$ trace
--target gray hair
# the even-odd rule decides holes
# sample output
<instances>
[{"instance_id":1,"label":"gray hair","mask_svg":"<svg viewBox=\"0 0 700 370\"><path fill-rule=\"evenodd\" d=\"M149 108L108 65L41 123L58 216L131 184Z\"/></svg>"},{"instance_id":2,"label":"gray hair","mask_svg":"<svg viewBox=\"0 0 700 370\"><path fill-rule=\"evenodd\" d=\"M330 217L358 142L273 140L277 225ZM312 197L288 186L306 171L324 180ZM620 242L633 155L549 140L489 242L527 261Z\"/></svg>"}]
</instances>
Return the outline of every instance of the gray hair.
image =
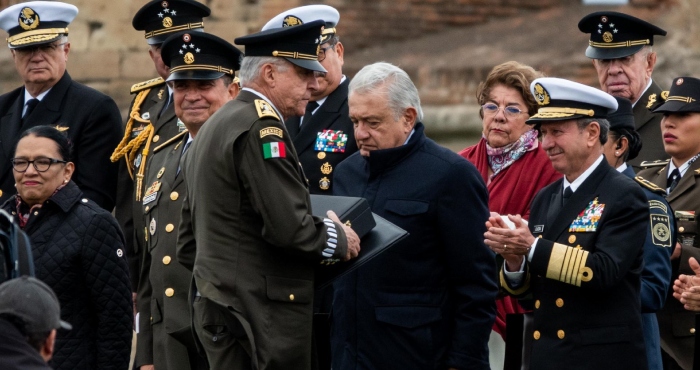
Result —
<instances>
[{"instance_id":1,"label":"gray hair","mask_svg":"<svg viewBox=\"0 0 700 370\"><path fill-rule=\"evenodd\" d=\"M289 62L288 62L282 58L269 56L246 56L242 58L239 74L241 86L249 86L259 75L261 67L265 64L269 63L275 65L280 72L285 72L289 66Z\"/></svg>"},{"instance_id":2,"label":"gray hair","mask_svg":"<svg viewBox=\"0 0 700 370\"><path fill-rule=\"evenodd\" d=\"M608 138L608 133L610 126L609 120L602 118L580 118L576 120L579 131L583 131L587 126L593 122L597 122L600 126L599 141L603 145L607 142Z\"/></svg>"},{"instance_id":3,"label":"gray hair","mask_svg":"<svg viewBox=\"0 0 700 370\"><path fill-rule=\"evenodd\" d=\"M388 104L394 115L396 120L402 115L406 108L412 107L416 109L417 113L417 120L422 121L423 117L423 113L418 92L415 86L406 72L400 68L384 61L364 66L351 81L349 85L349 94L356 93L370 93L381 92L386 93L388 100Z\"/></svg>"}]
</instances>

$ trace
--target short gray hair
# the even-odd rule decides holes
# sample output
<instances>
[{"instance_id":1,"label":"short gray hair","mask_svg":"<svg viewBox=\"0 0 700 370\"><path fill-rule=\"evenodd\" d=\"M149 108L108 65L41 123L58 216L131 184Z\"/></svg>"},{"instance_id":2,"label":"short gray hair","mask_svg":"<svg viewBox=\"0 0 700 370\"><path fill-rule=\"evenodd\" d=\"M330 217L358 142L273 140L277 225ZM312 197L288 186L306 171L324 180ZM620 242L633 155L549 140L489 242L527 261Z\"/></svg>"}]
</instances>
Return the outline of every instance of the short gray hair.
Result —
<instances>
[{"instance_id":1,"label":"short gray hair","mask_svg":"<svg viewBox=\"0 0 700 370\"><path fill-rule=\"evenodd\" d=\"M372 93L380 91L386 93L388 100L389 107L393 113L396 120L402 115L406 108L412 107L416 109L417 113L417 120L422 121L423 117L423 113L418 92L415 86L406 72L400 68L384 61L364 66L351 81L349 85L349 94L356 93Z\"/></svg>"},{"instance_id":2,"label":"short gray hair","mask_svg":"<svg viewBox=\"0 0 700 370\"><path fill-rule=\"evenodd\" d=\"M289 66L289 62L279 57L265 56L245 56L242 61L239 72L239 79L242 86L247 86L259 76L260 70L263 65L268 63L273 64L283 73Z\"/></svg>"},{"instance_id":3,"label":"short gray hair","mask_svg":"<svg viewBox=\"0 0 700 370\"><path fill-rule=\"evenodd\" d=\"M603 118L580 118L576 120L579 131L583 131L587 126L593 122L597 122L599 124L600 128L599 140L602 145L606 143L608 139L608 135L610 124L608 120Z\"/></svg>"}]
</instances>

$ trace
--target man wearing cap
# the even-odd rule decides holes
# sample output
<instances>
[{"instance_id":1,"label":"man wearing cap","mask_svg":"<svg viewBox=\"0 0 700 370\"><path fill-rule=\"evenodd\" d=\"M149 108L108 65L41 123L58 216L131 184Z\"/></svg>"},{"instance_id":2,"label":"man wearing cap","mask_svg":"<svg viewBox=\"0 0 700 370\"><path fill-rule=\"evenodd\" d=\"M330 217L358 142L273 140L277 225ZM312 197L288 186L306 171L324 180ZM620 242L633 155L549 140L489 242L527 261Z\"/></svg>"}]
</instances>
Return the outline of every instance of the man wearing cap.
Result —
<instances>
[{"instance_id":1,"label":"man wearing cap","mask_svg":"<svg viewBox=\"0 0 700 370\"><path fill-rule=\"evenodd\" d=\"M162 61L169 67L171 74L167 81L173 83L173 103L175 112L187 129L154 148L154 157L147 171L147 186L140 209L144 216L144 223L149 228L143 251L143 262L137 300L140 316L145 319L140 320L135 365L140 366L151 364L157 369L207 369L206 360L198 355L192 332L190 313L191 301L189 293L193 273L175 261L177 234L174 229L179 225L185 185L180 167L181 159L203 124L218 109L238 94L238 84L234 82L235 72L239 69L242 53L228 42L216 36L199 32L172 35L162 45Z\"/></svg>"},{"instance_id":2,"label":"man wearing cap","mask_svg":"<svg viewBox=\"0 0 700 370\"><path fill-rule=\"evenodd\" d=\"M319 61L326 71L317 77L319 88L313 91L303 116L295 116L287 118L285 125L292 139L304 172L309 182L309 191L313 194L332 194L334 170L339 163L357 150L352 123L349 118L347 98L349 81L342 72L344 48L335 30L341 16L336 9L327 5L308 5L287 10L271 19L262 30L292 26L319 19L325 22L319 53Z\"/></svg>"},{"instance_id":3,"label":"man wearing cap","mask_svg":"<svg viewBox=\"0 0 700 370\"><path fill-rule=\"evenodd\" d=\"M127 121L122 140L115 149L111 157L112 162L119 162L118 186L116 200L115 216L119 222L127 242L126 248L130 266L132 287L133 291L137 290L140 267L141 246L145 241L142 200L145 189L145 176L147 163L159 155L153 153L153 148L168 140L177 134L185 131L185 127L175 114L172 96L172 89L165 82L169 74L169 68L161 58L162 43L173 34L203 32L203 18L210 14L210 8L196 1L186 0L153 0L144 5L136 14L131 22L135 30L145 31L145 38L149 47L148 51L159 77L135 84L131 87L131 94L136 94L130 105Z\"/></svg>"},{"instance_id":4,"label":"man wearing cap","mask_svg":"<svg viewBox=\"0 0 700 370\"><path fill-rule=\"evenodd\" d=\"M700 223L697 218L700 212L700 79L689 77L678 77L673 80L670 91L662 93L656 103L651 108L654 113L662 114L661 128L664 148L671 157L670 161L660 161L649 163L647 168L639 172L639 176L666 190L668 194L666 198L674 212L678 235L678 239L671 257L673 268L673 280L677 279L681 275L695 274L689 260L692 257L700 261ZM667 364L669 369L693 369L694 337L697 330L694 314L685 310L681 303L669 295L664 307L657 315L661 337L661 347L677 364Z\"/></svg>"},{"instance_id":5,"label":"man wearing cap","mask_svg":"<svg viewBox=\"0 0 700 370\"><path fill-rule=\"evenodd\" d=\"M562 79L541 77L531 83L531 91L541 108L528 122L537 124L542 134L542 144L556 170L565 176L541 190L532 202L529 223L525 223L519 215L508 215L506 219L514 224L513 228L508 227L503 216L492 214L487 224L486 243L506 259L500 273L501 286L511 295L520 296L531 293L535 301L533 333L527 333L532 339L530 369L647 369L641 321L640 291L640 275L643 267L642 250L649 221L649 213L646 198L642 190L633 180L618 172L605 161L602 147L607 141L609 124L605 117L617 109L617 101L611 96L597 89Z\"/></svg>"},{"instance_id":6,"label":"man wearing cap","mask_svg":"<svg viewBox=\"0 0 700 370\"><path fill-rule=\"evenodd\" d=\"M109 158L112 149L119 141L121 129L121 117L117 106L111 98L93 89L72 80L65 69L71 44L68 40L68 26L78 13L78 9L73 5L54 1L33 1L13 5L0 12L0 27L9 33L7 40L17 71L25 85L0 96L0 178L0 203L16 193L10 160L19 134L29 128L38 125L52 125L65 132L73 144L73 157L76 167L73 178L87 196L103 208L111 211L115 203L117 165L110 163Z\"/></svg>"},{"instance_id":7,"label":"man wearing cap","mask_svg":"<svg viewBox=\"0 0 700 370\"><path fill-rule=\"evenodd\" d=\"M643 147L638 157L630 162L637 172L641 169L640 164L644 161L669 158L664 151L660 128L661 115L652 113L648 109L659 97L662 89L651 79L657 57L652 48L655 35L666 36L666 31L645 21L626 14L610 11L592 13L582 18L578 25L581 32L590 34L590 40L585 55L593 60L593 64L597 72L600 85L602 90L612 95L627 98L632 102L636 128L642 139Z\"/></svg>"},{"instance_id":8,"label":"man wearing cap","mask_svg":"<svg viewBox=\"0 0 700 370\"><path fill-rule=\"evenodd\" d=\"M312 305L314 293L314 272L319 262L331 263L357 256L360 240L350 227L342 224L332 212L324 219L312 216L306 182L290 137L283 124L285 117L302 114L312 91L318 87L314 72L325 72L317 59L323 21L313 21L294 27L275 29L237 38L235 42L246 47L239 75L243 89L239 95L216 112L200 130L184 158L181 168L187 186L178 241L177 260L192 270L198 294L194 302L194 327L205 351L211 368L310 369L312 364Z\"/></svg>"},{"instance_id":9,"label":"man wearing cap","mask_svg":"<svg viewBox=\"0 0 700 370\"><path fill-rule=\"evenodd\" d=\"M48 285L33 277L23 276L0 284L0 368L4 370L38 370L51 369L47 364L53 354L57 329L72 330L71 325L61 320L60 304L55 294Z\"/></svg>"}]
</instances>

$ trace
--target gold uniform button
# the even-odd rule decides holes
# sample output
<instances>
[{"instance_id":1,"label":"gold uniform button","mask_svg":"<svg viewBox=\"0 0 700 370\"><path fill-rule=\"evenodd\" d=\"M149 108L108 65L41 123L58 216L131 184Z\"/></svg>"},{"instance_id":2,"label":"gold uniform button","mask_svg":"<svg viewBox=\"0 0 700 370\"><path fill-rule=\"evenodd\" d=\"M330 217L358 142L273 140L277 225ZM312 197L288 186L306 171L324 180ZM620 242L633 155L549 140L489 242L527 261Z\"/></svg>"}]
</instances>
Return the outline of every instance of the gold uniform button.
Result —
<instances>
[{"instance_id":1,"label":"gold uniform button","mask_svg":"<svg viewBox=\"0 0 700 370\"><path fill-rule=\"evenodd\" d=\"M0 192L0 197L1 197L3 193L1 189Z\"/></svg>"},{"instance_id":2,"label":"gold uniform button","mask_svg":"<svg viewBox=\"0 0 700 370\"><path fill-rule=\"evenodd\" d=\"M690 331L691 334L695 334L695 330L696 332L695 328L691 328Z\"/></svg>"},{"instance_id":3,"label":"gold uniform button","mask_svg":"<svg viewBox=\"0 0 700 370\"><path fill-rule=\"evenodd\" d=\"M564 303L563 299L559 298L555 301L557 307L561 308L562 306L563 308Z\"/></svg>"},{"instance_id":4,"label":"gold uniform button","mask_svg":"<svg viewBox=\"0 0 700 370\"><path fill-rule=\"evenodd\" d=\"M564 339L565 337L565 332L562 330L558 330L557 333L558 338L560 339Z\"/></svg>"},{"instance_id":5,"label":"gold uniform button","mask_svg":"<svg viewBox=\"0 0 700 370\"><path fill-rule=\"evenodd\" d=\"M172 288L167 288L165 291L165 295L168 297L172 297L174 294L174 289Z\"/></svg>"},{"instance_id":6,"label":"gold uniform button","mask_svg":"<svg viewBox=\"0 0 700 370\"><path fill-rule=\"evenodd\" d=\"M146 206L145 208L145 212L148 212L150 210L150 206Z\"/></svg>"},{"instance_id":7,"label":"gold uniform button","mask_svg":"<svg viewBox=\"0 0 700 370\"><path fill-rule=\"evenodd\" d=\"M325 159L326 155L326 153L324 152L320 152L317 154L317 158L321 160Z\"/></svg>"},{"instance_id":8,"label":"gold uniform button","mask_svg":"<svg viewBox=\"0 0 700 370\"><path fill-rule=\"evenodd\" d=\"M539 340L540 338L540 332L536 330L533 333L533 337L535 340Z\"/></svg>"},{"instance_id":9,"label":"gold uniform button","mask_svg":"<svg viewBox=\"0 0 700 370\"><path fill-rule=\"evenodd\" d=\"M540 306L540 300L536 300L535 303L535 307L537 310Z\"/></svg>"},{"instance_id":10,"label":"gold uniform button","mask_svg":"<svg viewBox=\"0 0 700 370\"><path fill-rule=\"evenodd\" d=\"M543 238L543 235L539 235L538 237L539 239Z\"/></svg>"},{"instance_id":11,"label":"gold uniform button","mask_svg":"<svg viewBox=\"0 0 700 370\"><path fill-rule=\"evenodd\" d=\"M158 142L159 140L159 135L155 135L152 140L154 141L152 142Z\"/></svg>"},{"instance_id":12,"label":"gold uniform button","mask_svg":"<svg viewBox=\"0 0 700 370\"><path fill-rule=\"evenodd\" d=\"M682 233L685 231L684 226L683 228L682 226L678 228L678 231Z\"/></svg>"},{"instance_id":13,"label":"gold uniform button","mask_svg":"<svg viewBox=\"0 0 700 370\"><path fill-rule=\"evenodd\" d=\"M294 294L290 294L289 297L290 301L294 301L295 297Z\"/></svg>"},{"instance_id":14,"label":"gold uniform button","mask_svg":"<svg viewBox=\"0 0 700 370\"><path fill-rule=\"evenodd\" d=\"M166 255L166 256L163 257L162 261L164 265L169 265L171 261L171 257Z\"/></svg>"},{"instance_id":15,"label":"gold uniform button","mask_svg":"<svg viewBox=\"0 0 700 370\"><path fill-rule=\"evenodd\" d=\"M568 239L568 242L571 244L575 243L576 240L576 236L574 235L570 235Z\"/></svg>"},{"instance_id":16,"label":"gold uniform button","mask_svg":"<svg viewBox=\"0 0 700 370\"><path fill-rule=\"evenodd\" d=\"M172 224L167 224L165 228L166 232L170 233L171 232L174 230L174 225Z\"/></svg>"},{"instance_id":17,"label":"gold uniform button","mask_svg":"<svg viewBox=\"0 0 700 370\"><path fill-rule=\"evenodd\" d=\"M170 195L170 199L173 201L177 200L179 196L179 193L175 191L173 191Z\"/></svg>"}]
</instances>

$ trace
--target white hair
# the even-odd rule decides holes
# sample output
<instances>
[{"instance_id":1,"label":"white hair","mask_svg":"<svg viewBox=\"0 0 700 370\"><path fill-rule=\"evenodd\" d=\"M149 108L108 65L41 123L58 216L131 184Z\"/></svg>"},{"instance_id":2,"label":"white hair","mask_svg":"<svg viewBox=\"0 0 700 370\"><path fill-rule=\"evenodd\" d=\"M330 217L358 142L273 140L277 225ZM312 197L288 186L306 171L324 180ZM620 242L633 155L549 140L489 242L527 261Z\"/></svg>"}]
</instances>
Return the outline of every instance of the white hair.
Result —
<instances>
[{"instance_id":1,"label":"white hair","mask_svg":"<svg viewBox=\"0 0 700 370\"><path fill-rule=\"evenodd\" d=\"M417 113L417 120L422 121L423 117L423 113L418 92L415 86L406 72L400 68L384 61L364 66L351 81L349 85L349 93L370 93L381 92L386 93L388 104L394 115L396 120L402 115L406 108L412 107L416 109Z\"/></svg>"},{"instance_id":2,"label":"white hair","mask_svg":"<svg viewBox=\"0 0 700 370\"><path fill-rule=\"evenodd\" d=\"M289 65L287 61L282 58L269 56L245 56L242 60L239 72L239 79L242 86L249 86L251 82L255 81L259 75L261 67L265 64L274 64L280 72L285 72Z\"/></svg>"}]
</instances>

